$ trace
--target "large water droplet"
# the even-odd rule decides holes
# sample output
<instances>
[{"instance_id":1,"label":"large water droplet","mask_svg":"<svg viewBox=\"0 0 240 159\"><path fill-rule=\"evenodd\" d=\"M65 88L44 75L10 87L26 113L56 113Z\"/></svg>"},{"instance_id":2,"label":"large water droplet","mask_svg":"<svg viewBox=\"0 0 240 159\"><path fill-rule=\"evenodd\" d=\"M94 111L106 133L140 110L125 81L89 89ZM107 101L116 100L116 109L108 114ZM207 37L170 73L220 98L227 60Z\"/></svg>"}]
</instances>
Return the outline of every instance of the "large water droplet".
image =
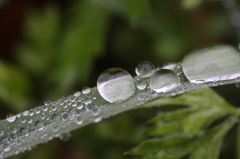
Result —
<instances>
[{"instance_id":1,"label":"large water droplet","mask_svg":"<svg viewBox=\"0 0 240 159\"><path fill-rule=\"evenodd\" d=\"M135 92L135 88L134 81L131 75L126 71L122 69L118 68L111 68L106 70L98 77L97 84L98 91L103 98L109 102L112 103L124 101L131 97Z\"/></svg>"},{"instance_id":2,"label":"large water droplet","mask_svg":"<svg viewBox=\"0 0 240 159\"><path fill-rule=\"evenodd\" d=\"M139 63L135 70L136 74L142 77L142 78L146 78L149 77L154 74L155 70L155 66L151 63L147 61L142 61L144 62Z\"/></svg>"},{"instance_id":3,"label":"large water droplet","mask_svg":"<svg viewBox=\"0 0 240 159\"><path fill-rule=\"evenodd\" d=\"M183 71L184 73L191 83L198 83L228 80L234 79L240 76L240 55L239 51L232 47L227 45L219 44L214 44L210 45L204 46L192 51L191 54L188 55L184 57L182 65Z\"/></svg>"},{"instance_id":4,"label":"large water droplet","mask_svg":"<svg viewBox=\"0 0 240 159\"><path fill-rule=\"evenodd\" d=\"M164 93L169 92L178 88L179 84L179 79L175 72L165 69L164 69L157 71L152 77L151 75L150 82L150 88L156 92L159 93Z\"/></svg>"}]
</instances>

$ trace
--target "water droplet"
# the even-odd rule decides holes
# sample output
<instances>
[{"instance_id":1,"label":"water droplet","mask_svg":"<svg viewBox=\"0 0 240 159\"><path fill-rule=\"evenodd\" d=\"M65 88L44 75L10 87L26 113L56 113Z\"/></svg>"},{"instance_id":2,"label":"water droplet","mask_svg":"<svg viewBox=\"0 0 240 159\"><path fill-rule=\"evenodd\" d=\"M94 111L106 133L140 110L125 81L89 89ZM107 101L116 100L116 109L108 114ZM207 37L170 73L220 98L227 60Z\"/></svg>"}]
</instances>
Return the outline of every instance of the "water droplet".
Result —
<instances>
[{"instance_id":1,"label":"water droplet","mask_svg":"<svg viewBox=\"0 0 240 159\"><path fill-rule=\"evenodd\" d=\"M72 107L76 107L77 106L77 102L73 102L72 105Z\"/></svg>"},{"instance_id":2,"label":"water droplet","mask_svg":"<svg viewBox=\"0 0 240 159\"><path fill-rule=\"evenodd\" d=\"M236 86L239 90L240 88L240 83L236 83Z\"/></svg>"},{"instance_id":3,"label":"water droplet","mask_svg":"<svg viewBox=\"0 0 240 159\"><path fill-rule=\"evenodd\" d=\"M92 101L90 98L86 98L84 102L87 106L89 104L93 102Z\"/></svg>"},{"instance_id":4,"label":"water droplet","mask_svg":"<svg viewBox=\"0 0 240 159\"><path fill-rule=\"evenodd\" d=\"M69 117L67 113L63 113L62 115L62 119L65 120L67 120Z\"/></svg>"},{"instance_id":5,"label":"water droplet","mask_svg":"<svg viewBox=\"0 0 240 159\"><path fill-rule=\"evenodd\" d=\"M33 121L30 117L27 121L28 123L32 123Z\"/></svg>"},{"instance_id":6,"label":"water droplet","mask_svg":"<svg viewBox=\"0 0 240 159\"><path fill-rule=\"evenodd\" d=\"M91 92L91 88L86 86L84 88L83 86L82 93L85 94L89 94Z\"/></svg>"},{"instance_id":7,"label":"water droplet","mask_svg":"<svg viewBox=\"0 0 240 159\"><path fill-rule=\"evenodd\" d=\"M64 96L60 96L58 100L64 100L66 98Z\"/></svg>"},{"instance_id":8,"label":"water droplet","mask_svg":"<svg viewBox=\"0 0 240 159\"><path fill-rule=\"evenodd\" d=\"M79 97L81 94L81 92L78 92L74 93L74 95L75 97Z\"/></svg>"},{"instance_id":9,"label":"water droplet","mask_svg":"<svg viewBox=\"0 0 240 159\"><path fill-rule=\"evenodd\" d=\"M40 108L39 107L35 109L35 113L38 114L41 112Z\"/></svg>"},{"instance_id":10,"label":"water droplet","mask_svg":"<svg viewBox=\"0 0 240 159\"><path fill-rule=\"evenodd\" d=\"M43 106L42 109L43 111L47 111L48 110L48 106Z\"/></svg>"},{"instance_id":11,"label":"water droplet","mask_svg":"<svg viewBox=\"0 0 240 159\"><path fill-rule=\"evenodd\" d=\"M53 114L51 117L51 121L52 119L54 122L58 122L62 119L56 114Z\"/></svg>"},{"instance_id":12,"label":"water droplet","mask_svg":"<svg viewBox=\"0 0 240 159\"><path fill-rule=\"evenodd\" d=\"M40 115L40 117L41 119L45 119L46 117L44 113Z\"/></svg>"},{"instance_id":13,"label":"water droplet","mask_svg":"<svg viewBox=\"0 0 240 159\"><path fill-rule=\"evenodd\" d=\"M34 111L32 110L30 110L29 115L32 116L34 115Z\"/></svg>"},{"instance_id":14,"label":"water droplet","mask_svg":"<svg viewBox=\"0 0 240 159\"><path fill-rule=\"evenodd\" d=\"M9 118L8 116L6 120L9 122L14 122L16 119L16 115L9 115Z\"/></svg>"},{"instance_id":15,"label":"water droplet","mask_svg":"<svg viewBox=\"0 0 240 159\"><path fill-rule=\"evenodd\" d=\"M106 100L111 103L121 102L126 100L135 94L135 86L134 81L131 75L126 71L122 69L118 68L110 68L103 72L99 77L97 81L97 85L98 91L102 97Z\"/></svg>"},{"instance_id":16,"label":"water droplet","mask_svg":"<svg viewBox=\"0 0 240 159\"><path fill-rule=\"evenodd\" d=\"M101 121L102 119L100 116L99 117L95 117L93 121L95 122L93 123L97 123Z\"/></svg>"},{"instance_id":17,"label":"water droplet","mask_svg":"<svg viewBox=\"0 0 240 159\"><path fill-rule=\"evenodd\" d=\"M231 80L236 78L240 76L240 70L239 72L240 64L240 56L239 51L232 47L227 45L219 44L211 44L213 45L209 45L201 47L193 51L188 55L184 57L182 65L183 71L186 76L191 83L201 83L201 81L208 82Z\"/></svg>"},{"instance_id":18,"label":"water droplet","mask_svg":"<svg viewBox=\"0 0 240 159\"><path fill-rule=\"evenodd\" d=\"M154 74L155 70L155 66L151 63L147 61L142 61L144 62L139 63L135 70L135 71L137 75L143 77L141 78L145 78L149 77Z\"/></svg>"},{"instance_id":19,"label":"water droplet","mask_svg":"<svg viewBox=\"0 0 240 159\"><path fill-rule=\"evenodd\" d=\"M68 111L68 115L71 117L74 117L76 113L77 112L73 109L69 109Z\"/></svg>"},{"instance_id":20,"label":"water droplet","mask_svg":"<svg viewBox=\"0 0 240 159\"><path fill-rule=\"evenodd\" d=\"M90 111L96 106L92 104L90 104L86 106L86 110L89 111Z\"/></svg>"},{"instance_id":21,"label":"water droplet","mask_svg":"<svg viewBox=\"0 0 240 159\"><path fill-rule=\"evenodd\" d=\"M169 92L178 88L179 84L179 79L175 72L165 69L164 69L157 71L150 79L150 88L156 92L159 93L164 93Z\"/></svg>"},{"instance_id":22,"label":"water droplet","mask_svg":"<svg viewBox=\"0 0 240 159\"><path fill-rule=\"evenodd\" d=\"M16 127L12 127L11 130L12 133L16 133L17 132L17 128Z\"/></svg>"},{"instance_id":23,"label":"water droplet","mask_svg":"<svg viewBox=\"0 0 240 159\"><path fill-rule=\"evenodd\" d=\"M84 122L83 121L82 117L77 117L76 120L76 124L80 125Z\"/></svg>"},{"instance_id":24,"label":"water droplet","mask_svg":"<svg viewBox=\"0 0 240 159\"><path fill-rule=\"evenodd\" d=\"M52 106L52 111L56 111L57 107L56 109L56 106Z\"/></svg>"},{"instance_id":25,"label":"water droplet","mask_svg":"<svg viewBox=\"0 0 240 159\"><path fill-rule=\"evenodd\" d=\"M23 116L28 116L29 112L30 111L24 111L23 114Z\"/></svg>"},{"instance_id":26,"label":"water droplet","mask_svg":"<svg viewBox=\"0 0 240 159\"><path fill-rule=\"evenodd\" d=\"M40 121L36 121L35 124L36 128L40 131L42 131L44 128L44 123Z\"/></svg>"},{"instance_id":27,"label":"water droplet","mask_svg":"<svg viewBox=\"0 0 240 159\"><path fill-rule=\"evenodd\" d=\"M3 136L4 134L4 130L0 130L0 136Z\"/></svg>"},{"instance_id":28,"label":"water droplet","mask_svg":"<svg viewBox=\"0 0 240 159\"><path fill-rule=\"evenodd\" d=\"M4 150L5 152L9 152L11 150L11 146L9 144L5 144L7 145L4 145Z\"/></svg>"},{"instance_id":29,"label":"water droplet","mask_svg":"<svg viewBox=\"0 0 240 159\"><path fill-rule=\"evenodd\" d=\"M10 138L10 140L15 141L17 140L17 135L16 134L12 134Z\"/></svg>"},{"instance_id":30,"label":"water droplet","mask_svg":"<svg viewBox=\"0 0 240 159\"><path fill-rule=\"evenodd\" d=\"M59 127L58 126L54 126L53 128L53 132L58 132L59 131Z\"/></svg>"},{"instance_id":31,"label":"water droplet","mask_svg":"<svg viewBox=\"0 0 240 159\"><path fill-rule=\"evenodd\" d=\"M77 106L77 109L81 110L82 109L84 105L81 103L80 102Z\"/></svg>"},{"instance_id":32,"label":"water droplet","mask_svg":"<svg viewBox=\"0 0 240 159\"><path fill-rule=\"evenodd\" d=\"M70 140L71 136L71 133L67 132L68 133L64 133L59 136L59 139L63 140L61 141L66 141Z\"/></svg>"},{"instance_id":33,"label":"water droplet","mask_svg":"<svg viewBox=\"0 0 240 159\"><path fill-rule=\"evenodd\" d=\"M29 130L28 129L23 127L24 128L22 128L19 130L20 134L25 136L26 138L29 134Z\"/></svg>"},{"instance_id":34,"label":"water droplet","mask_svg":"<svg viewBox=\"0 0 240 159\"><path fill-rule=\"evenodd\" d=\"M140 90L144 90L146 87L146 81L144 80L139 80L138 82L137 80L136 87Z\"/></svg>"},{"instance_id":35,"label":"water droplet","mask_svg":"<svg viewBox=\"0 0 240 159\"><path fill-rule=\"evenodd\" d=\"M53 103L52 102L51 100L46 100L44 104L46 105L44 106L47 106Z\"/></svg>"}]
</instances>

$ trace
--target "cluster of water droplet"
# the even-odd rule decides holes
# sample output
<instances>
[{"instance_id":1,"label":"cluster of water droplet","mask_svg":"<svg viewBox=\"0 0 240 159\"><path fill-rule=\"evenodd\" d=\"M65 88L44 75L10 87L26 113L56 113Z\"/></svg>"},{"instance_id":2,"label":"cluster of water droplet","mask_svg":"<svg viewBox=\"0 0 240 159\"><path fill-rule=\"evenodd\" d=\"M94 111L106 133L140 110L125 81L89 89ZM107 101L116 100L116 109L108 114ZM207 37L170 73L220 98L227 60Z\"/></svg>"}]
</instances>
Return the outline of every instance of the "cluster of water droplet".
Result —
<instances>
[{"instance_id":1,"label":"cluster of water droplet","mask_svg":"<svg viewBox=\"0 0 240 159\"><path fill-rule=\"evenodd\" d=\"M240 76L240 55L238 51L232 47L225 45L212 45L199 48L195 50L190 54L185 57L182 64L178 63L172 63L165 65L161 68L156 68L152 63L145 61L140 63L135 70L137 76L133 78L127 71L119 68L112 68L108 69L101 74L97 81L97 89L92 89L88 87L84 87L81 92L75 92L72 96L66 97L62 96L56 101L47 100L43 106L15 115L9 115L5 120L0 122L0 151L1 149L0 158L13 149L13 145L17 145L20 150L13 150L17 153L32 149L32 147L24 147L22 144L28 142L33 133L37 140L47 141L54 137L58 137L63 140L67 139L71 136L68 132L68 127L75 128L87 122L100 122L102 118L101 114L104 107L103 102L94 102L99 99L98 92L102 98L111 103L117 104L121 103L122 107L126 108L124 102L136 95L137 105L142 104L150 99L167 95L174 96L190 90L199 85L207 83L209 87L224 84L225 81L235 79L236 85L239 88ZM52 135L49 131L52 130ZM45 133L46 130L49 132Z\"/></svg>"}]
</instances>

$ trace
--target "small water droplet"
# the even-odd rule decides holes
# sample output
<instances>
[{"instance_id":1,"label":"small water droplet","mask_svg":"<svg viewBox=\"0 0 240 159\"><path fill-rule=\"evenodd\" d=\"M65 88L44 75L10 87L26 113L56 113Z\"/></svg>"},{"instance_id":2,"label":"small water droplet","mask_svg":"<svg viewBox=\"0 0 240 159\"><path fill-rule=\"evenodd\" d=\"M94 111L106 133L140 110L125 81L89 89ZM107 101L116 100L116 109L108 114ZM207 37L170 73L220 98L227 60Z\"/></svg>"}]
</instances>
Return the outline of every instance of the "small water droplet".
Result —
<instances>
[{"instance_id":1,"label":"small water droplet","mask_svg":"<svg viewBox=\"0 0 240 159\"><path fill-rule=\"evenodd\" d=\"M24 111L23 114L23 116L28 116L29 112L30 111Z\"/></svg>"},{"instance_id":2,"label":"small water droplet","mask_svg":"<svg viewBox=\"0 0 240 159\"><path fill-rule=\"evenodd\" d=\"M19 130L20 134L25 136L25 137L29 136L29 130L28 129L23 127L24 128L22 128Z\"/></svg>"},{"instance_id":3,"label":"small water droplet","mask_svg":"<svg viewBox=\"0 0 240 159\"><path fill-rule=\"evenodd\" d=\"M52 111L56 111L56 109L57 109L55 105L51 107L52 109Z\"/></svg>"},{"instance_id":4,"label":"small water droplet","mask_svg":"<svg viewBox=\"0 0 240 159\"><path fill-rule=\"evenodd\" d=\"M154 74L155 70L155 66L151 63L147 61L142 61L144 62L139 63L135 70L135 71L137 75L143 77L141 78L145 78L149 77Z\"/></svg>"},{"instance_id":5,"label":"small water droplet","mask_svg":"<svg viewBox=\"0 0 240 159\"><path fill-rule=\"evenodd\" d=\"M11 130L12 133L16 133L17 132L17 128L16 127L12 127Z\"/></svg>"},{"instance_id":6,"label":"small water droplet","mask_svg":"<svg viewBox=\"0 0 240 159\"><path fill-rule=\"evenodd\" d=\"M32 116L34 115L34 111L32 110L30 110L29 115Z\"/></svg>"},{"instance_id":7,"label":"small water droplet","mask_svg":"<svg viewBox=\"0 0 240 159\"><path fill-rule=\"evenodd\" d=\"M36 121L35 124L36 129L39 129L37 130L42 131L44 128L44 123L40 121Z\"/></svg>"},{"instance_id":8,"label":"small water droplet","mask_svg":"<svg viewBox=\"0 0 240 159\"><path fill-rule=\"evenodd\" d=\"M136 87L140 90L144 90L146 87L146 81L144 80L138 80L136 84Z\"/></svg>"},{"instance_id":9,"label":"small water droplet","mask_svg":"<svg viewBox=\"0 0 240 159\"><path fill-rule=\"evenodd\" d=\"M81 103L80 102L77 106L77 109L81 110L82 109L84 105Z\"/></svg>"},{"instance_id":10,"label":"small water droplet","mask_svg":"<svg viewBox=\"0 0 240 159\"><path fill-rule=\"evenodd\" d=\"M4 145L4 150L5 152L9 152L11 150L11 146L9 144L5 144L7 145Z\"/></svg>"},{"instance_id":11,"label":"small water droplet","mask_svg":"<svg viewBox=\"0 0 240 159\"><path fill-rule=\"evenodd\" d=\"M150 88L154 91L158 93L164 93L169 92L173 90L174 90L179 87L179 79L175 72L165 69L164 69L157 71L150 79Z\"/></svg>"},{"instance_id":12,"label":"small water droplet","mask_svg":"<svg viewBox=\"0 0 240 159\"><path fill-rule=\"evenodd\" d=\"M236 83L236 86L239 90L240 88L240 83Z\"/></svg>"},{"instance_id":13,"label":"small water droplet","mask_svg":"<svg viewBox=\"0 0 240 159\"><path fill-rule=\"evenodd\" d=\"M89 94L91 92L91 88L86 86L84 88L83 86L82 93L85 94Z\"/></svg>"},{"instance_id":14,"label":"small water droplet","mask_svg":"<svg viewBox=\"0 0 240 159\"><path fill-rule=\"evenodd\" d=\"M41 119L45 119L46 118L45 114L41 114L40 117Z\"/></svg>"},{"instance_id":15,"label":"small water droplet","mask_svg":"<svg viewBox=\"0 0 240 159\"><path fill-rule=\"evenodd\" d=\"M16 134L12 134L10 138L11 141L16 141L17 139L17 135Z\"/></svg>"},{"instance_id":16,"label":"small water droplet","mask_svg":"<svg viewBox=\"0 0 240 159\"><path fill-rule=\"evenodd\" d=\"M41 112L40 108L39 107L35 109L35 113L38 114Z\"/></svg>"},{"instance_id":17,"label":"small water droplet","mask_svg":"<svg viewBox=\"0 0 240 159\"><path fill-rule=\"evenodd\" d=\"M43 111L47 111L48 110L48 106L43 106L42 109Z\"/></svg>"},{"instance_id":18,"label":"small water droplet","mask_svg":"<svg viewBox=\"0 0 240 159\"><path fill-rule=\"evenodd\" d=\"M30 117L27 121L28 123L32 123L33 121Z\"/></svg>"},{"instance_id":19,"label":"small water droplet","mask_svg":"<svg viewBox=\"0 0 240 159\"><path fill-rule=\"evenodd\" d=\"M6 120L9 122L14 122L16 119L16 115L9 115Z\"/></svg>"},{"instance_id":20,"label":"small water droplet","mask_svg":"<svg viewBox=\"0 0 240 159\"><path fill-rule=\"evenodd\" d=\"M77 91L79 92L74 93L75 98L76 97L79 97L81 94L81 92Z\"/></svg>"},{"instance_id":21,"label":"small water droplet","mask_svg":"<svg viewBox=\"0 0 240 159\"><path fill-rule=\"evenodd\" d=\"M84 102L86 105L91 104L89 103L93 103L92 102L91 98L86 98Z\"/></svg>"},{"instance_id":22,"label":"small water droplet","mask_svg":"<svg viewBox=\"0 0 240 159\"><path fill-rule=\"evenodd\" d=\"M97 117L95 117L93 121L95 122L93 123L97 123L101 121L103 119L99 116Z\"/></svg>"},{"instance_id":23,"label":"small water droplet","mask_svg":"<svg viewBox=\"0 0 240 159\"><path fill-rule=\"evenodd\" d=\"M56 114L54 114L51 116L51 120L54 122L58 122L62 119Z\"/></svg>"},{"instance_id":24,"label":"small water droplet","mask_svg":"<svg viewBox=\"0 0 240 159\"><path fill-rule=\"evenodd\" d=\"M131 96L135 94L135 86L134 81L131 75L126 71L122 69L118 68L111 68L106 70L98 77L97 84L98 91L102 97L106 100L111 103L115 103L124 101L131 97Z\"/></svg>"},{"instance_id":25,"label":"small water droplet","mask_svg":"<svg viewBox=\"0 0 240 159\"><path fill-rule=\"evenodd\" d=\"M58 126L54 126L53 128L53 132L58 132L59 131L59 127Z\"/></svg>"},{"instance_id":26,"label":"small water droplet","mask_svg":"<svg viewBox=\"0 0 240 159\"><path fill-rule=\"evenodd\" d=\"M64 133L59 136L59 139L63 141L67 141L70 140L71 136L71 133L67 132L68 133Z\"/></svg>"},{"instance_id":27,"label":"small water droplet","mask_svg":"<svg viewBox=\"0 0 240 159\"><path fill-rule=\"evenodd\" d=\"M77 106L77 102L73 102L72 105L72 107L76 107Z\"/></svg>"},{"instance_id":28,"label":"small water droplet","mask_svg":"<svg viewBox=\"0 0 240 159\"><path fill-rule=\"evenodd\" d=\"M80 125L84 122L83 121L82 117L77 117L76 120L76 124Z\"/></svg>"},{"instance_id":29,"label":"small water droplet","mask_svg":"<svg viewBox=\"0 0 240 159\"><path fill-rule=\"evenodd\" d=\"M0 130L0 136L3 136L4 134L4 130Z\"/></svg>"},{"instance_id":30,"label":"small water droplet","mask_svg":"<svg viewBox=\"0 0 240 159\"><path fill-rule=\"evenodd\" d=\"M44 106L47 106L53 103L52 102L51 100L46 100L44 104L46 105Z\"/></svg>"},{"instance_id":31,"label":"small water droplet","mask_svg":"<svg viewBox=\"0 0 240 159\"><path fill-rule=\"evenodd\" d=\"M73 109L69 109L68 111L68 115L71 117L74 117L76 113L77 112Z\"/></svg>"},{"instance_id":32,"label":"small water droplet","mask_svg":"<svg viewBox=\"0 0 240 159\"><path fill-rule=\"evenodd\" d=\"M86 110L89 111L90 111L96 106L92 104L90 104L86 106Z\"/></svg>"}]
</instances>

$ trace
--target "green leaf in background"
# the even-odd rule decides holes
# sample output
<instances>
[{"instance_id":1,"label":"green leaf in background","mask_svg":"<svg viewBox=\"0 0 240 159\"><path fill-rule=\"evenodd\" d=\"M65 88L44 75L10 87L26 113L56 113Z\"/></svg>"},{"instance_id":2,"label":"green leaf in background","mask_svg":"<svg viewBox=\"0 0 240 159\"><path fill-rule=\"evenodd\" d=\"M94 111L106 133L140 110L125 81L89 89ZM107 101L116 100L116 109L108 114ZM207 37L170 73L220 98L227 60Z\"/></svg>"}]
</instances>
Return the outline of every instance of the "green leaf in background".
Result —
<instances>
[{"instance_id":1,"label":"green leaf in background","mask_svg":"<svg viewBox=\"0 0 240 159\"><path fill-rule=\"evenodd\" d=\"M10 108L11 112L17 113L24 110L28 109L28 104L29 100L27 97L29 94L30 89L28 84L29 80L23 71L19 70L17 67L12 66L0 61L0 97L3 102L7 103L7 104Z\"/></svg>"},{"instance_id":2,"label":"green leaf in background","mask_svg":"<svg viewBox=\"0 0 240 159\"><path fill-rule=\"evenodd\" d=\"M25 36L25 42L18 45L16 52L17 52L19 62L23 67L36 76L41 77L47 73L53 64L53 60L57 54L56 50L57 42L59 37L60 25L60 21L59 12L57 6L50 4L52 5L47 5L44 9L40 11L34 10L28 13L26 19L24 30Z\"/></svg>"},{"instance_id":3,"label":"green leaf in background","mask_svg":"<svg viewBox=\"0 0 240 159\"><path fill-rule=\"evenodd\" d=\"M137 22L140 18L147 18L145 17L149 16L150 12L148 1L144 0L130 0L132 1L126 0L119 0L119 2L123 4L123 5L129 21L131 25L132 26L136 26Z\"/></svg>"},{"instance_id":4,"label":"green leaf in background","mask_svg":"<svg viewBox=\"0 0 240 159\"><path fill-rule=\"evenodd\" d=\"M74 15L70 22L69 21L68 27L65 31L56 61L56 72L52 75L52 80L59 83L63 91L69 88L76 80L83 83L89 75L91 69L92 61L101 53L102 53L105 46L105 40L106 32L108 27L109 15L108 11L101 7L97 7L92 3L88 1L81 1L81 3L75 5L73 11Z\"/></svg>"},{"instance_id":5,"label":"green leaf in background","mask_svg":"<svg viewBox=\"0 0 240 159\"><path fill-rule=\"evenodd\" d=\"M182 0L182 5L184 9L189 9L187 10L195 8L201 4L203 0Z\"/></svg>"},{"instance_id":6,"label":"green leaf in background","mask_svg":"<svg viewBox=\"0 0 240 159\"><path fill-rule=\"evenodd\" d=\"M237 117L233 116L228 119L223 123L211 129L205 131L200 134L194 135L182 133L177 133L173 135L168 135L161 138L150 139L141 143L140 145L134 148L125 154L144 157L142 158L147 159L178 159L192 153L190 159L217 159L221 141L230 128L238 121Z\"/></svg>"}]
</instances>

